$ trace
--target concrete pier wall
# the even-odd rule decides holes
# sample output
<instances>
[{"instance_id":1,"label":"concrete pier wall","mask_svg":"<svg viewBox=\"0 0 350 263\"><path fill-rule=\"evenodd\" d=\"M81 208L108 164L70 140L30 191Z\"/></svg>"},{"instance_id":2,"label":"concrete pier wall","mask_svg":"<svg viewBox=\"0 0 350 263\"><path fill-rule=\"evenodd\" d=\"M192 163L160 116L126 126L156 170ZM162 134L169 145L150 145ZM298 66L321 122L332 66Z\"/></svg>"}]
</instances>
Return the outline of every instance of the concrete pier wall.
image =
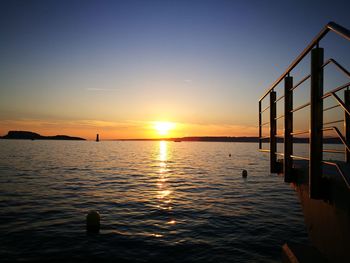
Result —
<instances>
[{"instance_id":1,"label":"concrete pier wall","mask_svg":"<svg viewBox=\"0 0 350 263\"><path fill-rule=\"evenodd\" d=\"M323 167L323 172L325 179L325 191L323 200L310 199L309 195L308 176L308 168L306 166L295 169L295 174L297 179L296 183L292 184L295 189L301 203L306 225L312 245L316 248L326 257L329 262L350 262L349 252L350 254L350 192L343 180L337 171L331 167Z\"/></svg>"}]
</instances>

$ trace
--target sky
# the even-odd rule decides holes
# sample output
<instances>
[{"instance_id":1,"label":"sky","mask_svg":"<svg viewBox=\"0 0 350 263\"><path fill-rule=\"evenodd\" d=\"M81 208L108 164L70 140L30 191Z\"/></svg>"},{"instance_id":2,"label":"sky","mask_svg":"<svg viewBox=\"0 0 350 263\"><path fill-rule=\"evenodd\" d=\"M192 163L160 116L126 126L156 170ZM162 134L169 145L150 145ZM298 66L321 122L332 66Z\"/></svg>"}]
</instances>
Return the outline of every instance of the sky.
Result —
<instances>
[{"instance_id":1,"label":"sky","mask_svg":"<svg viewBox=\"0 0 350 263\"><path fill-rule=\"evenodd\" d=\"M256 136L258 132L258 100L265 91L282 73L311 40L330 20L350 28L349 4L344 1L226 1L222 0L154 1L62 1L19 1L0 1L0 135L4 135L10 130L25 130L37 132L43 135L67 134L92 139L99 133L102 139L198 136ZM331 55L342 58L344 53L349 53L349 42L331 35L324 45L337 46ZM168 132L156 130L163 121L171 124ZM347 57L343 63L350 65Z\"/></svg>"}]
</instances>

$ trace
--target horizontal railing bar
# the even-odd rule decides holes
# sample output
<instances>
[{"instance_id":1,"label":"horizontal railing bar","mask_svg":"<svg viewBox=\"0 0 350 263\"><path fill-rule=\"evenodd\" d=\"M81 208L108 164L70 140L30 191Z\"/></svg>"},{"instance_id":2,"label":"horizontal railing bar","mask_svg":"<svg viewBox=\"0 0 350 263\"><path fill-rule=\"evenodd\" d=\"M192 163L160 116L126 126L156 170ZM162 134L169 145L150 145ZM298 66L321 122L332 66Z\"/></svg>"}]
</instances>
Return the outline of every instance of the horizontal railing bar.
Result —
<instances>
[{"instance_id":1,"label":"horizontal railing bar","mask_svg":"<svg viewBox=\"0 0 350 263\"><path fill-rule=\"evenodd\" d=\"M335 108L340 107L340 105L339 104L323 109L323 111L327 111L332 109Z\"/></svg>"},{"instance_id":2,"label":"horizontal railing bar","mask_svg":"<svg viewBox=\"0 0 350 263\"><path fill-rule=\"evenodd\" d=\"M302 109L308 106L310 106L310 102L309 102L307 103L306 103L290 111L292 112L292 113Z\"/></svg>"},{"instance_id":3,"label":"horizontal railing bar","mask_svg":"<svg viewBox=\"0 0 350 263\"><path fill-rule=\"evenodd\" d=\"M325 164L329 165L336 166L336 163L328 161L323 160L322 162Z\"/></svg>"},{"instance_id":4,"label":"horizontal railing bar","mask_svg":"<svg viewBox=\"0 0 350 263\"><path fill-rule=\"evenodd\" d=\"M294 90L303 83L309 78L311 77L311 74L310 74L305 77L294 86L291 90L292 92Z\"/></svg>"},{"instance_id":5,"label":"horizontal railing bar","mask_svg":"<svg viewBox=\"0 0 350 263\"><path fill-rule=\"evenodd\" d=\"M275 118L275 120L277 120L281 118L285 117L284 113L283 115L281 115Z\"/></svg>"},{"instance_id":6,"label":"horizontal railing bar","mask_svg":"<svg viewBox=\"0 0 350 263\"><path fill-rule=\"evenodd\" d=\"M260 152L270 152L270 150L266 149L259 149Z\"/></svg>"},{"instance_id":7,"label":"horizontal railing bar","mask_svg":"<svg viewBox=\"0 0 350 263\"><path fill-rule=\"evenodd\" d=\"M280 96L280 97L276 99L275 103L276 103L285 97L285 95L284 95Z\"/></svg>"},{"instance_id":8,"label":"horizontal railing bar","mask_svg":"<svg viewBox=\"0 0 350 263\"><path fill-rule=\"evenodd\" d=\"M266 111L266 110L270 108L270 105L266 107L259 113L261 114Z\"/></svg>"},{"instance_id":9,"label":"horizontal railing bar","mask_svg":"<svg viewBox=\"0 0 350 263\"><path fill-rule=\"evenodd\" d=\"M275 154L280 156L284 156L284 153L278 152L275 153Z\"/></svg>"},{"instance_id":10,"label":"horizontal railing bar","mask_svg":"<svg viewBox=\"0 0 350 263\"><path fill-rule=\"evenodd\" d=\"M344 154L346 152L343 150L329 149L323 149L323 152L336 153L340 153Z\"/></svg>"},{"instance_id":11,"label":"horizontal railing bar","mask_svg":"<svg viewBox=\"0 0 350 263\"><path fill-rule=\"evenodd\" d=\"M321 130L323 131L328 131L333 130L333 127L326 127Z\"/></svg>"},{"instance_id":12,"label":"horizontal railing bar","mask_svg":"<svg viewBox=\"0 0 350 263\"><path fill-rule=\"evenodd\" d=\"M294 159L298 159L305 160L309 161L309 158L295 155L291 155L290 157Z\"/></svg>"},{"instance_id":13,"label":"horizontal railing bar","mask_svg":"<svg viewBox=\"0 0 350 263\"><path fill-rule=\"evenodd\" d=\"M263 123L260 125L261 127L270 123L270 121L268 122Z\"/></svg>"},{"instance_id":14,"label":"horizontal railing bar","mask_svg":"<svg viewBox=\"0 0 350 263\"><path fill-rule=\"evenodd\" d=\"M266 97L283 79L286 76L296 67L299 63L311 50L330 30L340 35L345 38L345 39L350 40L350 31L347 29L333 22L329 22L314 38L309 44L302 52L290 65L285 71L270 87L265 93L259 100L260 101Z\"/></svg>"},{"instance_id":15,"label":"horizontal railing bar","mask_svg":"<svg viewBox=\"0 0 350 263\"><path fill-rule=\"evenodd\" d=\"M347 83L346 83L326 93L320 98L323 99L324 99L330 96L332 96L332 93L335 93L341 90L350 86L350 82L349 82Z\"/></svg>"},{"instance_id":16,"label":"horizontal railing bar","mask_svg":"<svg viewBox=\"0 0 350 263\"><path fill-rule=\"evenodd\" d=\"M323 160L322 162L327 165L336 166L337 166L337 164L333 162Z\"/></svg>"},{"instance_id":17,"label":"horizontal railing bar","mask_svg":"<svg viewBox=\"0 0 350 263\"><path fill-rule=\"evenodd\" d=\"M328 122L323 123L323 125L327 125L337 123L344 122L344 120L338 120L334 121Z\"/></svg>"},{"instance_id":18,"label":"horizontal railing bar","mask_svg":"<svg viewBox=\"0 0 350 263\"><path fill-rule=\"evenodd\" d=\"M302 131L292 132L291 135L297 135L309 133L309 130L304 130Z\"/></svg>"}]
</instances>

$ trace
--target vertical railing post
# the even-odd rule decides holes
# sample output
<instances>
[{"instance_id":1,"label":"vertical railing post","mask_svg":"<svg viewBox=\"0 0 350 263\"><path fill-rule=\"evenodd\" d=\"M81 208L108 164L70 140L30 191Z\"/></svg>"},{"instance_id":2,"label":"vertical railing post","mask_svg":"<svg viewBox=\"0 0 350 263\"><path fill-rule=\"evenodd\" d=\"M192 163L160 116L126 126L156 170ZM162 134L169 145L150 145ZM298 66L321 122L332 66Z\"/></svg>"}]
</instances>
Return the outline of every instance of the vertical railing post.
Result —
<instances>
[{"instance_id":1,"label":"vertical railing post","mask_svg":"<svg viewBox=\"0 0 350 263\"><path fill-rule=\"evenodd\" d=\"M277 167L277 158L276 153L277 149L276 132L277 128L276 121L276 92L271 90L270 95L270 169L271 173L276 173L278 172Z\"/></svg>"},{"instance_id":2,"label":"vertical railing post","mask_svg":"<svg viewBox=\"0 0 350 263\"><path fill-rule=\"evenodd\" d=\"M261 114L262 107L261 103L263 102L259 101L259 149L262 149L262 138L261 140L262 134L262 112Z\"/></svg>"},{"instance_id":3,"label":"vertical railing post","mask_svg":"<svg viewBox=\"0 0 350 263\"><path fill-rule=\"evenodd\" d=\"M311 82L310 105L310 141L309 156L310 160L309 165L309 194L310 198L317 199L322 198L322 169L323 147L323 102L322 98L323 92L323 63L324 55L323 48L319 48L318 46L311 51Z\"/></svg>"},{"instance_id":4,"label":"vertical railing post","mask_svg":"<svg viewBox=\"0 0 350 263\"><path fill-rule=\"evenodd\" d=\"M345 113L344 120L346 121L344 122L345 128L345 136L347 144L350 145L350 116L346 113L348 112L344 111ZM348 109L350 109L350 90L345 90L344 93L344 102ZM350 153L347 148L346 146L345 149L345 161L348 163L350 163Z\"/></svg>"},{"instance_id":5,"label":"vertical railing post","mask_svg":"<svg viewBox=\"0 0 350 263\"><path fill-rule=\"evenodd\" d=\"M284 123L284 160L283 164L284 178L285 182L293 182L292 173L292 169L293 161L291 156L293 153L293 135L291 134L293 131L293 113L291 112L293 108L293 90L292 92L293 84L293 77L287 76L286 78L285 76L284 91L285 100L284 107L284 116L285 114Z\"/></svg>"}]
</instances>

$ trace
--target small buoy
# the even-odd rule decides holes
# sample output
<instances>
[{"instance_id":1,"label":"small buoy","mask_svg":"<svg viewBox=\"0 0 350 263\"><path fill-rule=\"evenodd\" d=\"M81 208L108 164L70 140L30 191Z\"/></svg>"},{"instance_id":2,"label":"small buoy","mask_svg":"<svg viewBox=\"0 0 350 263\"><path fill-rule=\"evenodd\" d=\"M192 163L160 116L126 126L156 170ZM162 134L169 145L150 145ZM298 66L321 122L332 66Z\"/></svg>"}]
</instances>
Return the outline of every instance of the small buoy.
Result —
<instances>
[{"instance_id":1,"label":"small buoy","mask_svg":"<svg viewBox=\"0 0 350 263\"><path fill-rule=\"evenodd\" d=\"M248 174L247 171L248 170L243 170L242 173L242 177L245 178L246 178Z\"/></svg>"},{"instance_id":2,"label":"small buoy","mask_svg":"<svg viewBox=\"0 0 350 263\"><path fill-rule=\"evenodd\" d=\"M96 211L91 211L87 214L86 219L86 227L88 232L95 232L95 233L99 232L100 228L100 214Z\"/></svg>"},{"instance_id":3,"label":"small buoy","mask_svg":"<svg viewBox=\"0 0 350 263\"><path fill-rule=\"evenodd\" d=\"M231 157L231 154L229 154L229 157Z\"/></svg>"}]
</instances>

